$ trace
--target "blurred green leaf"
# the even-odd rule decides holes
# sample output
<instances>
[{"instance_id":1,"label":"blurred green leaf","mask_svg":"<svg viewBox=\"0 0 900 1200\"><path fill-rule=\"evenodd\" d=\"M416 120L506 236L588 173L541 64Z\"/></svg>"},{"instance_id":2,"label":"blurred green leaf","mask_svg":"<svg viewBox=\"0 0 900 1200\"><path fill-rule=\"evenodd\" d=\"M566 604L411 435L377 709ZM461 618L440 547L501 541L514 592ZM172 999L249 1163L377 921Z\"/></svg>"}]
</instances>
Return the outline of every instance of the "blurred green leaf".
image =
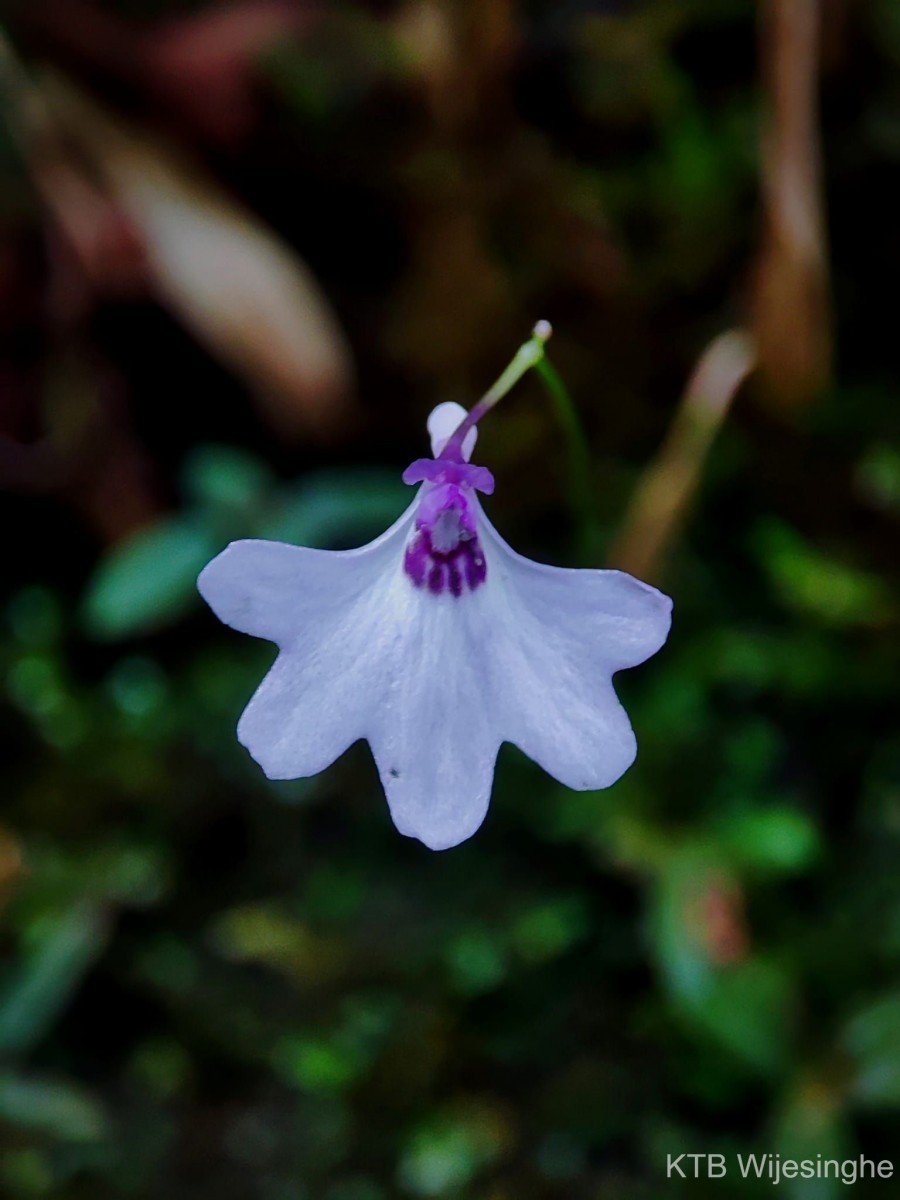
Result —
<instances>
[{"instance_id":1,"label":"blurred green leaf","mask_svg":"<svg viewBox=\"0 0 900 1200\"><path fill-rule=\"evenodd\" d=\"M789 976L779 964L755 957L717 969L712 977L704 1001L693 1008L693 1015L698 1024L736 1057L754 1069L766 1074L775 1074L786 1064L792 1033L793 988Z\"/></svg>"},{"instance_id":2,"label":"blurred green leaf","mask_svg":"<svg viewBox=\"0 0 900 1200\"><path fill-rule=\"evenodd\" d=\"M665 123L662 131L663 147L663 160L660 164L661 176L659 191L671 197L671 201L691 211L716 209L716 205L721 205L726 177L723 170L729 165L722 154L707 116L693 104L683 104L679 111L678 117Z\"/></svg>"},{"instance_id":3,"label":"blurred green leaf","mask_svg":"<svg viewBox=\"0 0 900 1200\"><path fill-rule=\"evenodd\" d=\"M321 956L322 949L318 941L303 922L273 907L247 905L220 913L211 929L211 941L219 953L230 960L240 962L256 962L278 969L318 975L317 959Z\"/></svg>"},{"instance_id":4,"label":"blurred green leaf","mask_svg":"<svg viewBox=\"0 0 900 1200\"><path fill-rule=\"evenodd\" d=\"M83 603L82 615L88 634L99 639L116 639L150 632L183 615L197 602L196 580L199 573L219 547L214 536L204 525L190 518L173 517L138 533L112 550L101 562L89 583Z\"/></svg>"},{"instance_id":5,"label":"blurred green leaf","mask_svg":"<svg viewBox=\"0 0 900 1200\"><path fill-rule=\"evenodd\" d=\"M57 660L54 656L44 653L25 654L12 665L7 678L7 690L12 700L22 709L40 717L59 710L64 704L66 699Z\"/></svg>"},{"instance_id":6,"label":"blurred green leaf","mask_svg":"<svg viewBox=\"0 0 900 1200\"><path fill-rule=\"evenodd\" d=\"M0 1179L7 1187L10 1196L32 1198L52 1195L54 1189L54 1172L50 1160L51 1156L49 1152L45 1153L33 1146L24 1146L19 1148L9 1147L0 1159Z\"/></svg>"},{"instance_id":7,"label":"blurred green leaf","mask_svg":"<svg viewBox=\"0 0 900 1200\"><path fill-rule=\"evenodd\" d=\"M782 523L771 520L759 524L754 537L755 546L762 566L775 589L788 606L829 624L838 625L876 623L884 618L890 607L890 594L883 580L876 575L830 556L806 542L799 533Z\"/></svg>"},{"instance_id":8,"label":"blurred green leaf","mask_svg":"<svg viewBox=\"0 0 900 1200\"><path fill-rule=\"evenodd\" d=\"M399 474L377 470L346 469L320 472L310 476L297 486L285 489L257 528L257 536L317 547L327 547L336 542L358 544L380 533L397 519L412 500L413 492L400 481Z\"/></svg>"},{"instance_id":9,"label":"blurred green leaf","mask_svg":"<svg viewBox=\"0 0 900 1200\"><path fill-rule=\"evenodd\" d=\"M716 835L735 865L761 871L797 871L806 869L814 862L820 851L820 843L817 831L810 818L798 810L785 806L773 806L763 809L756 808L724 818L716 823Z\"/></svg>"},{"instance_id":10,"label":"blurred green leaf","mask_svg":"<svg viewBox=\"0 0 900 1200\"><path fill-rule=\"evenodd\" d=\"M365 1064L365 1059L358 1049L331 1038L300 1035L284 1039L276 1050L275 1063L284 1077L309 1092L328 1094L342 1092L358 1078Z\"/></svg>"},{"instance_id":11,"label":"blurred green leaf","mask_svg":"<svg viewBox=\"0 0 900 1200\"><path fill-rule=\"evenodd\" d=\"M678 1001L692 1008L702 1004L712 985L713 968L698 925L698 909L711 876L708 860L688 849L672 857L654 884L650 917L650 930L657 959L668 987Z\"/></svg>"},{"instance_id":12,"label":"blurred green leaf","mask_svg":"<svg viewBox=\"0 0 900 1200\"><path fill-rule=\"evenodd\" d=\"M191 1077L192 1065L190 1057L184 1046L172 1038L152 1037L141 1043L133 1055L129 1064L129 1072L138 1082L140 1086L147 1089L154 1095L163 1098L172 1098L182 1092Z\"/></svg>"},{"instance_id":13,"label":"blurred green leaf","mask_svg":"<svg viewBox=\"0 0 900 1200\"><path fill-rule=\"evenodd\" d=\"M857 1012L845 1027L842 1041L855 1063L855 1071L851 1086L852 1094L860 1103L876 1107L900 1105L900 992L893 992L871 1003Z\"/></svg>"},{"instance_id":14,"label":"blurred green leaf","mask_svg":"<svg viewBox=\"0 0 900 1200\"><path fill-rule=\"evenodd\" d=\"M29 586L15 593L9 602L8 616L13 636L19 641L29 646L42 647L52 645L58 640L62 625L62 611L57 597L46 587Z\"/></svg>"},{"instance_id":15,"label":"blurred green leaf","mask_svg":"<svg viewBox=\"0 0 900 1200\"><path fill-rule=\"evenodd\" d=\"M32 888L20 898L20 908L27 913L27 935L37 944L55 927L63 910L77 914L80 906L103 905L108 901L145 905L155 902L165 890L168 880L165 851L157 845L116 833L96 837L86 847L62 847L46 839L34 839L29 846L28 864L41 886Z\"/></svg>"},{"instance_id":16,"label":"blurred green leaf","mask_svg":"<svg viewBox=\"0 0 900 1200\"><path fill-rule=\"evenodd\" d=\"M858 489L869 502L882 509L900 515L900 449L884 443L880 443L870 448L857 466L856 475Z\"/></svg>"},{"instance_id":17,"label":"blurred green leaf","mask_svg":"<svg viewBox=\"0 0 900 1200\"><path fill-rule=\"evenodd\" d=\"M44 1037L61 1011L65 1008L86 972L103 951L109 931L109 920L104 906L83 903L49 921L42 927L37 942L7 974L0 989L0 1051L10 1054L25 1054Z\"/></svg>"},{"instance_id":18,"label":"blurred green leaf","mask_svg":"<svg viewBox=\"0 0 900 1200\"><path fill-rule=\"evenodd\" d=\"M274 482L274 475L268 467L248 452L226 445L207 444L195 448L186 460L183 470L183 488L186 496L192 505L209 510L211 514L233 520L251 512L261 503Z\"/></svg>"},{"instance_id":19,"label":"blurred green leaf","mask_svg":"<svg viewBox=\"0 0 900 1200\"><path fill-rule=\"evenodd\" d=\"M164 850L153 845L113 841L105 845L98 845L85 861L86 871L83 886L88 894L137 906L149 906L158 901L165 893L169 884L169 876Z\"/></svg>"},{"instance_id":20,"label":"blurred green leaf","mask_svg":"<svg viewBox=\"0 0 900 1200\"><path fill-rule=\"evenodd\" d=\"M106 680L106 684L116 706L129 717L137 721L143 721L161 709L169 697L168 679L158 664L151 659L139 656L131 656L118 660Z\"/></svg>"},{"instance_id":21,"label":"blurred green leaf","mask_svg":"<svg viewBox=\"0 0 900 1200\"><path fill-rule=\"evenodd\" d=\"M458 1195L459 1191L505 1151L509 1133L502 1115L488 1104L474 1102L426 1119L413 1133L402 1156L398 1171L399 1181L404 1190L420 1196Z\"/></svg>"},{"instance_id":22,"label":"blurred green leaf","mask_svg":"<svg viewBox=\"0 0 900 1200\"><path fill-rule=\"evenodd\" d=\"M445 955L454 985L461 993L474 995L493 990L504 980L507 972L506 955L498 940L487 928L475 926L460 932L446 947Z\"/></svg>"},{"instance_id":23,"label":"blurred green leaf","mask_svg":"<svg viewBox=\"0 0 900 1200\"><path fill-rule=\"evenodd\" d=\"M516 919L512 932L513 944L523 959L534 963L547 961L563 953L579 940L585 937L589 928L589 918L585 898L576 894L542 902L527 909Z\"/></svg>"},{"instance_id":24,"label":"blurred green leaf","mask_svg":"<svg viewBox=\"0 0 900 1200\"><path fill-rule=\"evenodd\" d=\"M97 639L112 640L151 632L179 619L199 603L195 582L200 571L222 546L223 538L252 535L317 547L362 543L381 532L399 516L412 495L395 474L376 470L344 469L313 474L295 487L284 489L272 503L263 503L271 476L250 457L228 448L207 446L198 451L186 468L189 488L200 507L198 513L172 517L140 532L111 551L95 571L83 599L82 616L86 631Z\"/></svg>"},{"instance_id":25,"label":"blurred green leaf","mask_svg":"<svg viewBox=\"0 0 900 1200\"><path fill-rule=\"evenodd\" d=\"M46 1134L53 1138L69 1142L97 1141L108 1134L106 1119L99 1105L86 1091L68 1082L27 1076L5 1072L0 1075L0 1119L21 1129Z\"/></svg>"},{"instance_id":26,"label":"blurred green leaf","mask_svg":"<svg viewBox=\"0 0 900 1200\"><path fill-rule=\"evenodd\" d=\"M732 959L715 960L717 929L711 922L722 922L721 912L731 885L719 866L712 866L716 854L687 847L672 859L656 886L651 923L656 955L673 1001L698 1032L709 1037L752 1070L767 1074L775 1073L784 1063L792 1036L793 983L781 965L758 956L750 956L740 943L719 949ZM740 934L725 931L732 940Z\"/></svg>"},{"instance_id":27,"label":"blurred green leaf","mask_svg":"<svg viewBox=\"0 0 900 1200\"><path fill-rule=\"evenodd\" d=\"M803 1078L791 1087L777 1114L773 1132L775 1150L785 1158L816 1161L817 1157L842 1161L850 1157L852 1150L852 1140L838 1092L824 1081ZM848 1185L833 1176L823 1178L783 1180L778 1190L794 1200L831 1200L846 1193Z\"/></svg>"}]
</instances>

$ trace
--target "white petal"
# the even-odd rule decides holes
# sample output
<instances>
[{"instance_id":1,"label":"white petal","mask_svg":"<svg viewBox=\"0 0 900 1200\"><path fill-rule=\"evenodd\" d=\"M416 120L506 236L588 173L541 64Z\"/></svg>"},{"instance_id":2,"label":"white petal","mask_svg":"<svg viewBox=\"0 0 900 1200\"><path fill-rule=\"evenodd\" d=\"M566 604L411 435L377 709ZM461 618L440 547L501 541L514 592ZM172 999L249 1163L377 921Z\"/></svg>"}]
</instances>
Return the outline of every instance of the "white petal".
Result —
<instances>
[{"instance_id":1,"label":"white petal","mask_svg":"<svg viewBox=\"0 0 900 1200\"><path fill-rule=\"evenodd\" d=\"M485 584L459 597L416 589L403 572L403 550L417 502L377 541L356 551L329 553L263 542L235 542L202 572L199 590L222 619L237 628L278 642L282 653L240 720L239 737L271 778L290 778L318 773L360 736L370 742L396 826L434 849L445 849L470 837L483 821L488 805L497 750L504 739L515 743L554 776L575 789L608 786L632 763L635 737L610 684L613 672L644 660L666 640L671 604L667 597L619 572L566 570L542 566L514 554L479 511L479 529L489 570Z\"/></svg>"},{"instance_id":2,"label":"white petal","mask_svg":"<svg viewBox=\"0 0 900 1200\"><path fill-rule=\"evenodd\" d=\"M482 514L479 523L492 593L503 596L503 614L495 620L494 673L503 676L503 735L565 785L580 790L610 786L632 764L636 751L634 734L611 684L613 672L642 662L663 645L671 623L671 600L655 589L619 571L560 569L532 562L511 550Z\"/></svg>"},{"instance_id":3,"label":"white petal","mask_svg":"<svg viewBox=\"0 0 900 1200\"><path fill-rule=\"evenodd\" d=\"M402 550L414 510L414 505L380 538L359 550L329 552L264 541L241 541L233 543L205 568L197 582L202 595L221 619L241 631L278 642L282 652L240 719L237 736L271 779L296 778L318 773L361 736L384 649L386 598L394 576L402 571Z\"/></svg>"},{"instance_id":4,"label":"white petal","mask_svg":"<svg viewBox=\"0 0 900 1200\"><path fill-rule=\"evenodd\" d=\"M457 403L448 401L440 404L431 412L426 423L431 442L432 455L437 458L452 435L467 415L467 410ZM477 440L478 430L473 427L467 434L463 441L463 456L466 461L470 460Z\"/></svg>"},{"instance_id":5,"label":"white petal","mask_svg":"<svg viewBox=\"0 0 900 1200\"><path fill-rule=\"evenodd\" d=\"M373 705L366 736L370 743L397 830L436 850L453 847L472 835L483 822L490 798L496 756L502 737L498 729L495 699L497 680L492 676L488 645L493 629L491 598L485 586L460 598L414 590L402 576L395 594L395 637L385 664L380 704Z\"/></svg>"}]
</instances>

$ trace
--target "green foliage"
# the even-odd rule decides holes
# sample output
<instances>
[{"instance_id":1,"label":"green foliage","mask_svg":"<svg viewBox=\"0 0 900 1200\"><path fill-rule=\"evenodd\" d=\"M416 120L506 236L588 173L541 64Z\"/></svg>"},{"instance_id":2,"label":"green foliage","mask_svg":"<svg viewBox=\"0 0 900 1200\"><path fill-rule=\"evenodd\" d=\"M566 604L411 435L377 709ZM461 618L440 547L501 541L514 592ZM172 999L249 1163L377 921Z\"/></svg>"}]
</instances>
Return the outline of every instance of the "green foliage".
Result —
<instances>
[{"instance_id":1,"label":"green foliage","mask_svg":"<svg viewBox=\"0 0 900 1200\"><path fill-rule=\"evenodd\" d=\"M111 552L102 563L92 581L84 604L84 618L87 631L97 638L116 638L153 630L182 617L193 603L197 575L214 552L216 543L209 530L187 518L173 518L139 532Z\"/></svg>"},{"instance_id":2,"label":"green foliage","mask_svg":"<svg viewBox=\"0 0 900 1200\"><path fill-rule=\"evenodd\" d=\"M410 495L395 475L384 471L320 471L296 485L280 487L261 462L231 447L204 445L193 452L184 472L186 503L184 512L145 528L111 550L98 564L83 599L83 618L88 635L109 641L155 631L175 622L200 605L195 582L204 565L232 539L260 537L319 547L334 547L373 536L399 516Z\"/></svg>"},{"instance_id":3,"label":"green foliage","mask_svg":"<svg viewBox=\"0 0 900 1200\"><path fill-rule=\"evenodd\" d=\"M70 911L41 917L30 931L34 945L25 949L16 967L5 980L0 999L0 1051L7 1055L23 1055L43 1038L80 983L85 973L104 949L106 922L102 908L83 904Z\"/></svg>"},{"instance_id":4,"label":"green foliage","mask_svg":"<svg viewBox=\"0 0 900 1200\"><path fill-rule=\"evenodd\" d=\"M889 610L890 595L883 581L873 574L824 554L806 543L793 531L783 525L772 522L760 526L756 539L762 564L768 572L773 585L787 604L804 614L833 625L850 625L863 622L877 623L884 620Z\"/></svg>"},{"instance_id":5,"label":"green foliage","mask_svg":"<svg viewBox=\"0 0 900 1200\"><path fill-rule=\"evenodd\" d=\"M104 1113L96 1101L82 1090L67 1083L3 1073L0 1077L0 1119L23 1130L45 1135L67 1142L95 1142L109 1135L108 1124Z\"/></svg>"},{"instance_id":6,"label":"green foliage","mask_svg":"<svg viewBox=\"0 0 900 1200\"><path fill-rule=\"evenodd\" d=\"M763 808L741 811L718 822L717 835L724 859L730 858L738 868L754 869L759 872L788 872L808 869L816 860L819 850L819 834L807 815L785 806Z\"/></svg>"},{"instance_id":7,"label":"green foliage","mask_svg":"<svg viewBox=\"0 0 900 1200\"><path fill-rule=\"evenodd\" d=\"M322 547L335 547L347 542L358 542L381 532L398 517L410 501L411 493L399 480L399 474L380 470L333 470L316 474L294 487L283 490L259 525L258 536Z\"/></svg>"},{"instance_id":8,"label":"green foliage","mask_svg":"<svg viewBox=\"0 0 900 1200\"><path fill-rule=\"evenodd\" d=\"M419 1124L409 1139L399 1166L399 1181L404 1191L422 1197L455 1195L502 1153L505 1133L503 1117L488 1106L470 1102L457 1110L441 1113Z\"/></svg>"},{"instance_id":9,"label":"green foliage","mask_svg":"<svg viewBox=\"0 0 900 1200\"><path fill-rule=\"evenodd\" d=\"M893 992L869 1004L853 1015L844 1031L844 1046L854 1059L855 1071L852 1086L853 1097L861 1103L875 1107L900 1105L900 993Z\"/></svg>"}]
</instances>

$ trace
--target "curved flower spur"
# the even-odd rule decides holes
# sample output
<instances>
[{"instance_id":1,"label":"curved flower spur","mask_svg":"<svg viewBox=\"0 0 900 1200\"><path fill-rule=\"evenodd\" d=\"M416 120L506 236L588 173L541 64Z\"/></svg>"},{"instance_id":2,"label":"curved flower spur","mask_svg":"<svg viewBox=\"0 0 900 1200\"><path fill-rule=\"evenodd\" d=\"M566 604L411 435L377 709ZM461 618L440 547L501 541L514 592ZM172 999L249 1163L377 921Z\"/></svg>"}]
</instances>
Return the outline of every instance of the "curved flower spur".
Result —
<instances>
[{"instance_id":1,"label":"curved flower spur","mask_svg":"<svg viewBox=\"0 0 900 1200\"><path fill-rule=\"evenodd\" d=\"M271 780L304 777L320 772L359 738L369 741L397 830L438 851L470 838L486 817L498 747L510 741L563 784L579 790L609 787L636 758L635 735L611 685L614 672L642 663L663 645L670 627L671 599L620 571L555 568L528 560L509 548L485 516L477 495L494 492L492 473L470 462L478 421L540 357L551 328L542 322L497 383L470 413L452 402L439 405L427 420L433 458L416 460L403 474L404 483L421 485L411 505L385 533L363 548L330 552L263 540L234 541L201 571L198 590L219 618L237 630L278 644L279 656L239 720L238 737Z\"/></svg>"}]
</instances>

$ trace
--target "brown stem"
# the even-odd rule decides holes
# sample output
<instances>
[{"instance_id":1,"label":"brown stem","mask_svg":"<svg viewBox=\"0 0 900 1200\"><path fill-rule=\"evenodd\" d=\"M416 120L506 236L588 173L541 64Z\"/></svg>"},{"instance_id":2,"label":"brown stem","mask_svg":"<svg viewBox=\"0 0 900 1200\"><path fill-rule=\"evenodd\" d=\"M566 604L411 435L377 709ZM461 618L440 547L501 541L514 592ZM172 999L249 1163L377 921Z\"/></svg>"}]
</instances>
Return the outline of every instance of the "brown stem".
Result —
<instances>
[{"instance_id":1,"label":"brown stem","mask_svg":"<svg viewBox=\"0 0 900 1200\"><path fill-rule=\"evenodd\" d=\"M707 347L696 366L668 433L655 461L647 468L635 492L620 535L609 556L609 564L647 581L658 580L668 552L680 530L695 492L712 443L728 412L735 395L755 364L755 352L751 338L742 331L732 331L719 336Z\"/></svg>"},{"instance_id":2,"label":"brown stem","mask_svg":"<svg viewBox=\"0 0 900 1200\"><path fill-rule=\"evenodd\" d=\"M756 276L754 307L754 330L759 350L760 369L768 393L782 408L800 406L821 390L830 376L831 324L818 114L819 57L822 13L820 0L762 0L761 52L765 97L765 115L761 148L765 231Z\"/></svg>"}]
</instances>

